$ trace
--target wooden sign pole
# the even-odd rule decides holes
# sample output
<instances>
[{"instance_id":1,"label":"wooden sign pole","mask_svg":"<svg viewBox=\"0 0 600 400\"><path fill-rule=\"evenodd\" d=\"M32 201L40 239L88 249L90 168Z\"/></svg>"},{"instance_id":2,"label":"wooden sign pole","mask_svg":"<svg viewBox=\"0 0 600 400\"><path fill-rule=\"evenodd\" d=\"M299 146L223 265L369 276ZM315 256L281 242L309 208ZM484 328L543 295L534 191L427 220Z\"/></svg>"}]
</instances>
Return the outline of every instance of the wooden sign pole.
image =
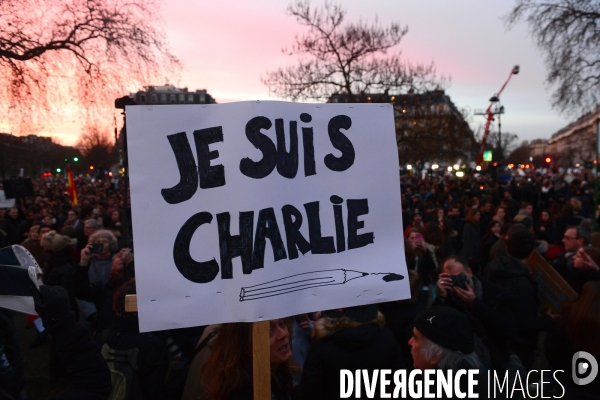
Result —
<instances>
[{"instance_id":1,"label":"wooden sign pole","mask_svg":"<svg viewBox=\"0 0 600 400\"><path fill-rule=\"evenodd\" d=\"M253 363L253 376L254 400L267 400L271 399L270 343L270 326L269 321L262 321L252 323Z\"/></svg>"},{"instance_id":2,"label":"wooden sign pole","mask_svg":"<svg viewBox=\"0 0 600 400\"><path fill-rule=\"evenodd\" d=\"M252 323L252 341L253 363L253 376L254 400L271 400L271 394L270 357L270 326L269 321L262 321ZM125 300L125 312L137 312L137 295L126 295Z\"/></svg>"}]
</instances>

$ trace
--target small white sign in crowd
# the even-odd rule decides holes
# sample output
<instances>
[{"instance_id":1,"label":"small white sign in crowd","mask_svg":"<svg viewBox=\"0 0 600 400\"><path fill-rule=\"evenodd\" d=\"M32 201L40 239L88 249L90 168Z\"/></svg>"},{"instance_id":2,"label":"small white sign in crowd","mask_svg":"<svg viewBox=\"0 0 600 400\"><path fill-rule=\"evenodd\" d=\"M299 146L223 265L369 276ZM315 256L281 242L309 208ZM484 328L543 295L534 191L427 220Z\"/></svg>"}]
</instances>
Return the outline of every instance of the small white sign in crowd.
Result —
<instances>
[{"instance_id":1,"label":"small white sign in crowd","mask_svg":"<svg viewBox=\"0 0 600 400\"><path fill-rule=\"evenodd\" d=\"M217 105L127 106L127 130L138 307L141 331L149 331L230 322L267 320L308 312L402 299L411 297L404 255L397 149L392 105L386 104L310 104L278 102L241 102Z\"/></svg>"}]
</instances>

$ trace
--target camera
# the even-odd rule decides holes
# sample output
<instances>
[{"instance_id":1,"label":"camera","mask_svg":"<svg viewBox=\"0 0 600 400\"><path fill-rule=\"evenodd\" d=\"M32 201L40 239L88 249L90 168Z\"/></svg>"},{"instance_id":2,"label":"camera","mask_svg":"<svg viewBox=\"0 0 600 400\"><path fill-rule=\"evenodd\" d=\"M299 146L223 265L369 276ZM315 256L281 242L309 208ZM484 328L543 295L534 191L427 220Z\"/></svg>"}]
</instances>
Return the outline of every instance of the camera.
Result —
<instances>
[{"instance_id":1,"label":"camera","mask_svg":"<svg viewBox=\"0 0 600 400\"><path fill-rule=\"evenodd\" d=\"M455 286L459 287L463 289L466 289L466 285L467 279L466 275L462 274L458 275L450 276L451 281L453 286Z\"/></svg>"},{"instance_id":2,"label":"camera","mask_svg":"<svg viewBox=\"0 0 600 400\"><path fill-rule=\"evenodd\" d=\"M94 243L96 244L92 244L92 246L90 250L90 254L101 254L103 250L104 246L102 243Z\"/></svg>"}]
</instances>

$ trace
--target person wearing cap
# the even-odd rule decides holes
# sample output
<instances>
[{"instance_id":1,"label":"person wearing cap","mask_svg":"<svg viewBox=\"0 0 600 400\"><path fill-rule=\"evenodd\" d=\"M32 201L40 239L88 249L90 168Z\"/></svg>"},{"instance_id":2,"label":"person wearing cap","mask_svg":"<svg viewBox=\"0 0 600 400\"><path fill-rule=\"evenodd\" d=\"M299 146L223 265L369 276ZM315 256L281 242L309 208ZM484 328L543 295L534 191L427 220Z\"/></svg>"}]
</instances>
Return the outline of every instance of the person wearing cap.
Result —
<instances>
[{"instance_id":1,"label":"person wearing cap","mask_svg":"<svg viewBox=\"0 0 600 400\"><path fill-rule=\"evenodd\" d=\"M310 399L332 399L339 398L340 390L340 370L345 369L353 371L358 369L368 370L371 375L375 369L388 369L395 370L404 368L404 362L401 349L390 330L384 327L386 321L375 305L362 306L326 311L323 317L318 319L313 330L313 341L306 358L300 384L301 398Z\"/></svg>"},{"instance_id":2,"label":"person wearing cap","mask_svg":"<svg viewBox=\"0 0 600 400\"><path fill-rule=\"evenodd\" d=\"M475 351L475 337L472 331L471 325L466 315L450 307L439 306L430 308L417 316L414 323L413 334L408 343L411 347L411 352L415 368L421 371L435 369L447 371L468 370L479 370L483 368L478 356ZM483 398L485 391L485 376L481 373L475 376L478 382L473 391L478 394L479 398ZM468 392L468 382L464 375L460 381L460 391L464 393ZM433 388L432 393L437 392Z\"/></svg>"},{"instance_id":3,"label":"person wearing cap","mask_svg":"<svg viewBox=\"0 0 600 400\"><path fill-rule=\"evenodd\" d=\"M468 318L465 314L450 307L438 306L429 308L417 316L414 323L413 335L409 341L415 369L443 369L447 370L468 369L477 369L481 367L481 363L475 352L475 337L472 331L471 324Z\"/></svg>"}]
</instances>

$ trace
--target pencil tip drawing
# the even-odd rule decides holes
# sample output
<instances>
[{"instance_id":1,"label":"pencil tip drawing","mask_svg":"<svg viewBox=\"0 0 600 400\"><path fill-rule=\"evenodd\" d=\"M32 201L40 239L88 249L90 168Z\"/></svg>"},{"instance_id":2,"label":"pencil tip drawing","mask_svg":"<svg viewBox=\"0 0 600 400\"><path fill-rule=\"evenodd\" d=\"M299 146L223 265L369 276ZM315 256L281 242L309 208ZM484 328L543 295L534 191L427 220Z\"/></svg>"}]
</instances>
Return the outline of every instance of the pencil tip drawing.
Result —
<instances>
[{"instance_id":1,"label":"pencil tip drawing","mask_svg":"<svg viewBox=\"0 0 600 400\"><path fill-rule=\"evenodd\" d=\"M282 295L302 290L326 286L341 285L353 280L372 275L384 275L382 279L386 282L398 281L404 279L404 276L394 273L370 273L352 270L342 269L327 270L310 272L297 274L251 286L241 288L239 299L240 302Z\"/></svg>"}]
</instances>

